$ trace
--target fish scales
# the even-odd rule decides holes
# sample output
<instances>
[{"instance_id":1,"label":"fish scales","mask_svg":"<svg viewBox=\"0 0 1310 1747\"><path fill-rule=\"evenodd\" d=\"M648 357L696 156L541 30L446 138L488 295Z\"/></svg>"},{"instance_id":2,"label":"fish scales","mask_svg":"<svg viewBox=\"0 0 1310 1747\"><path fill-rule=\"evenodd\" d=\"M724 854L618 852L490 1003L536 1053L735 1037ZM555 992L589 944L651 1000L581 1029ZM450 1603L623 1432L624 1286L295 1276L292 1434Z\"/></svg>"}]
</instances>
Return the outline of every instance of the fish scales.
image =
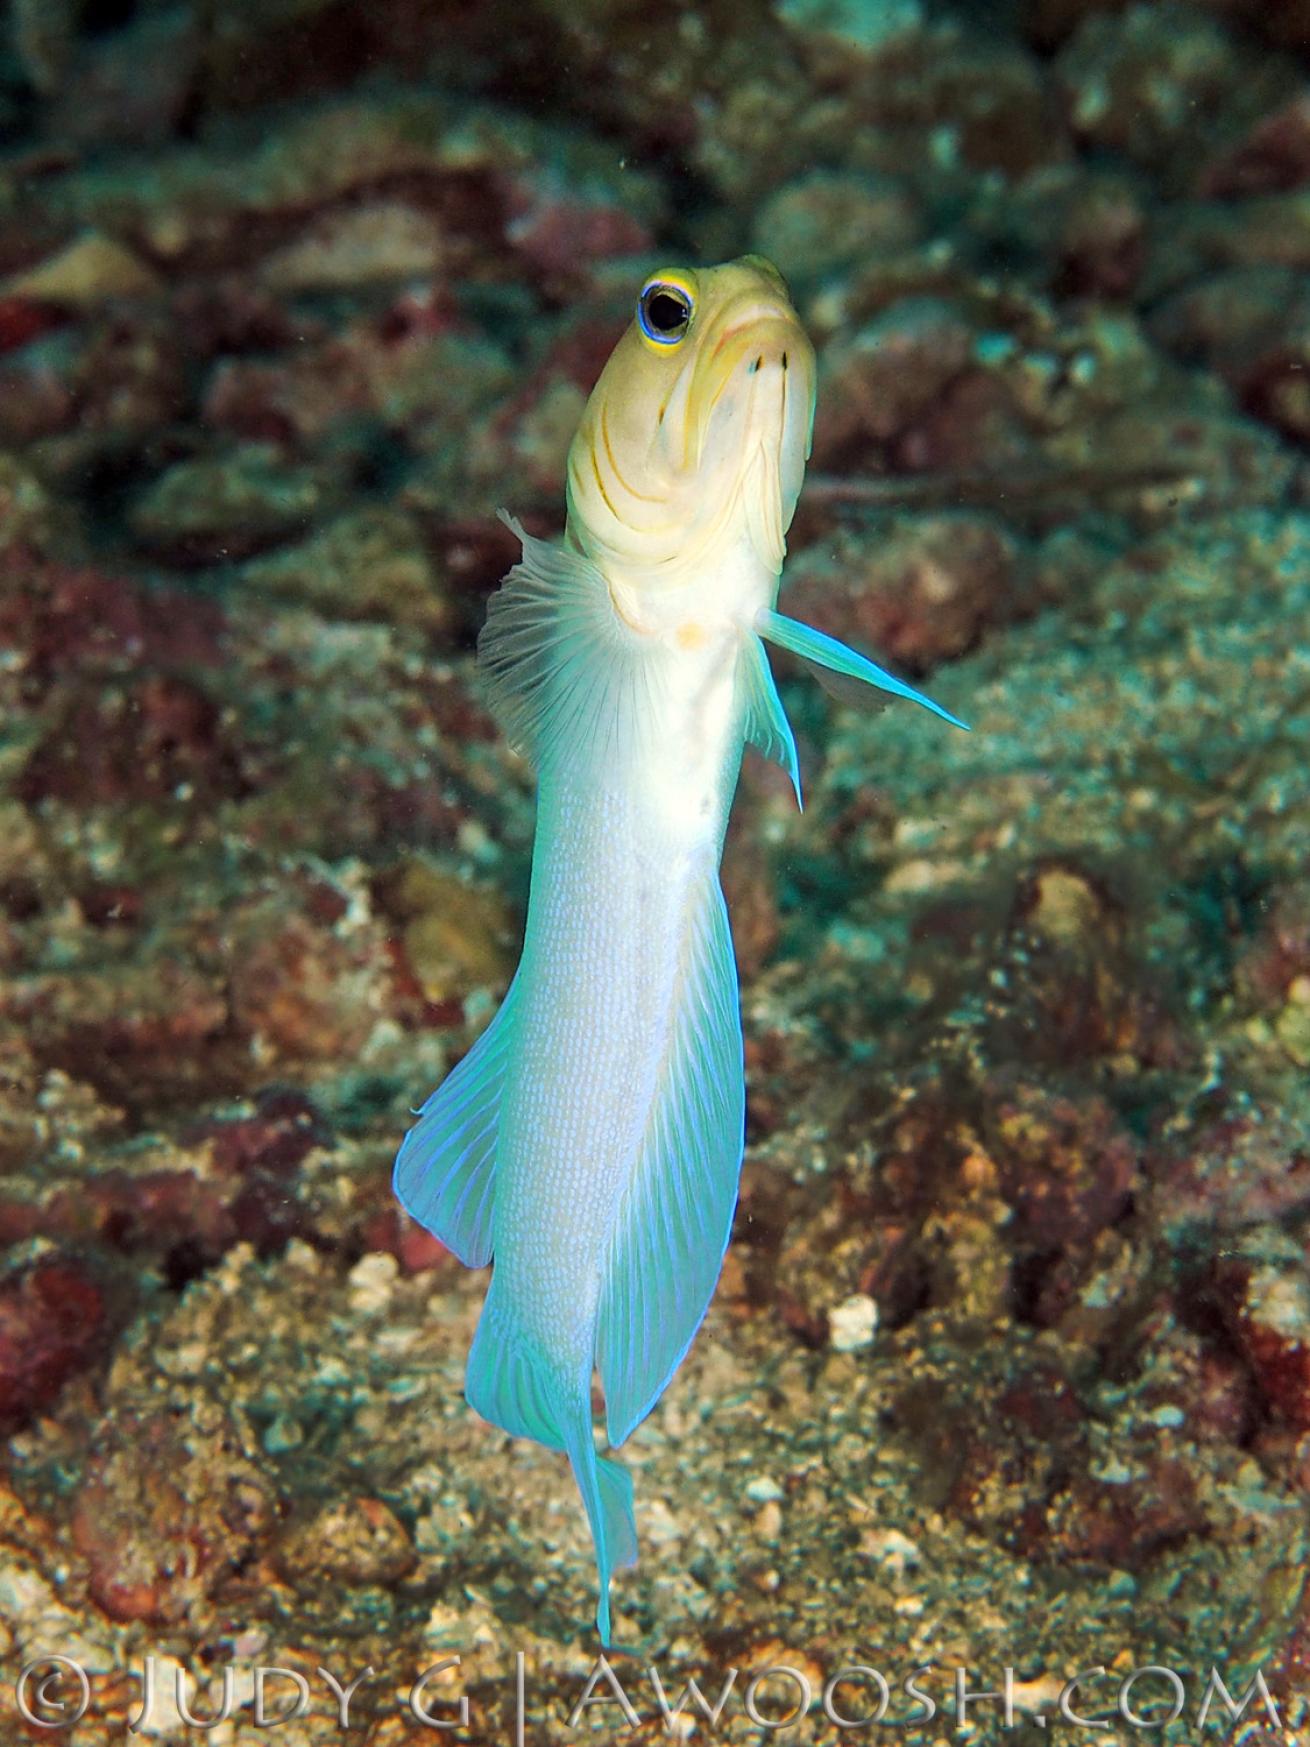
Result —
<instances>
[{"instance_id":1,"label":"fish scales","mask_svg":"<svg viewBox=\"0 0 1310 1747\"><path fill-rule=\"evenodd\" d=\"M613 1233L618 1201L629 1182L655 1095L685 932L689 888L704 884L706 855L692 856L646 808L605 796L598 806L584 795L560 814L560 833L534 876L530 924L522 956L533 994L518 1014L519 1052L508 1073L503 1106L506 1129L497 1167L500 1174L493 1227L496 1256L513 1252L523 1285L525 1326L534 1325L547 1304L553 1314L572 1290L571 1260L580 1279L596 1278ZM590 1371L592 1307L575 1306L574 1327L585 1330Z\"/></svg>"}]
</instances>

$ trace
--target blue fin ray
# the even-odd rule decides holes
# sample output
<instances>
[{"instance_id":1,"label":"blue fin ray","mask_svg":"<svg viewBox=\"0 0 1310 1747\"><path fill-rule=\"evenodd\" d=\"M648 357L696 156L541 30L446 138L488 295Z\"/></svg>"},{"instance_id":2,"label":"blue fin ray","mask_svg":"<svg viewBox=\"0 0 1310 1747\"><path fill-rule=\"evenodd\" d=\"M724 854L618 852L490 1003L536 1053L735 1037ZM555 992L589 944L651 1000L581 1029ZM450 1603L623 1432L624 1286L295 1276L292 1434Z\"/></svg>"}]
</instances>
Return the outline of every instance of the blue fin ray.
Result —
<instances>
[{"instance_id":1,"label":"blue fin ray","mask_svg":"<svg viewBox=\"0 0 1310 1747\"><path fill-rule=\"evenodd\" d=\"M630 739L650 715L641 709L636 689L651 684L651 666L662 659L658 644L632 630L615 609L607 581L597 567L581 553L531 536L503 510L499 517L522 542L522 557L489 602L486 621L478 640L478 659L493 711L513 745L541 769L557 747L566 747L574 757L588 742L603 737Z\"/></svg>"},{"instance_id":2,"label":"blue fin ray","mask_svg":"<svg viewBox=\"0 0 1310 1747\"><path fill-rule=\"evenodd\" d=\"M480 1267L491 1261L494 1172L502 1086L513 1037L513 984L494 1019L469 1052L428 1099L398 1152L393 1173L393 1189L405 1211L435 1236L467 1266Z\"/></svg>"},{"instance_id":3,"label":"blue fin ray","mask_svg":"<svg viewBox=\"0 0 1310 1747\"><path fill-rule=\"evenodd\" d=\"M773 675L760 637L749 631L744 638L740 659L746 698L745 735L764 756L780 764L790 777L799 808L803 807L798 759L794 736L777 690Z\"/></svg>"},{"instance_id":4,"label":"blue fin ray","mask_svg":"<svg viewBox=\"0 0 1310 1747\"><path fill-rule=\"evenodd\" d=\"M466 1375L466 1398L477 1413L514 1436L528 1437L549 1448L566 1451L592 1532L599 1578L596 1624L603 1645L608 1648L611 1636L609 1592L613 1570L635 1564L638 1552L631 1476L618 1464L597 1454L593 1436L589 1372L570 1377L525 1351L517 1339L512 1317L502 1311L493 1276L469 1357Z\"/></svg>"},{"instance_id":5,"label":"blue fin ray","mask_svg":"<svg viewBox=\"0 0 1310 1747\"><path fill-rule=\"evenodd\" d=\"M543 1367L532 1363L517 1338L512 1318L503 1310L494 1274L467 1361L465 1393L475 1411L513 1436L530 1438L558 1451L566 1448L558 1403L552 1400L548 1377Z\"/></svg>"},{"instance_id":6,"label":"blue fin ray","mask_svg":"<svg viewBox=\"0 0 1310 1747\"><path fill-rule=\"evenodd\" d=\"M854 650L822 632L768 609L763 609L757 617L755 628L760 636L816 666L863 682L878 689L916 702L952 725L965 730L969 726L924 694L894 676Z\"/></svg>"},{"instance_id":7,"label":"blue fin ray","mask_svg":"<svg viewBox=\"0 0 1310 1747\"><path fill-rule=\"evenodd\" d=\"M703 1319L719 1275L736 1202L744 1138L743 1054L735 963L726 907L713 873L703 882L689 927L667 1054L639 1162L623 1204L602 1286L597 1328L597 1361L604 1391L609 1442L620 1446L659 1399Z\"/></svg>"}]
</instances>

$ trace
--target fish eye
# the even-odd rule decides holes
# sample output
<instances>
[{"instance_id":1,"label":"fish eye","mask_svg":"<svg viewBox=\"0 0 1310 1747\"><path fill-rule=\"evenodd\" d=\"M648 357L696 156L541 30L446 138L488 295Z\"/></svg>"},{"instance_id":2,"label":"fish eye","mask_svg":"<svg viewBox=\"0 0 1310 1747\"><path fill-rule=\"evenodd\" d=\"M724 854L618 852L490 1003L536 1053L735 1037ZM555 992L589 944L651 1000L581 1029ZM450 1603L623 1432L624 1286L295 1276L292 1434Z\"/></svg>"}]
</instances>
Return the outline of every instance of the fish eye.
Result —
<instances>
[{"instance_id":1,"label":"fish eye","mask_svg":"<svg viewBox=\"0 0 1310 1747\"><path fill-rule=\"evenodd\" d=\"M678 343L686 333L692 314L691 296L679 285L663 280L653 280L644 287L638 300L637 311L639 325L645 337L656 344L671 345Z\"/></svg>"}]
</instances>

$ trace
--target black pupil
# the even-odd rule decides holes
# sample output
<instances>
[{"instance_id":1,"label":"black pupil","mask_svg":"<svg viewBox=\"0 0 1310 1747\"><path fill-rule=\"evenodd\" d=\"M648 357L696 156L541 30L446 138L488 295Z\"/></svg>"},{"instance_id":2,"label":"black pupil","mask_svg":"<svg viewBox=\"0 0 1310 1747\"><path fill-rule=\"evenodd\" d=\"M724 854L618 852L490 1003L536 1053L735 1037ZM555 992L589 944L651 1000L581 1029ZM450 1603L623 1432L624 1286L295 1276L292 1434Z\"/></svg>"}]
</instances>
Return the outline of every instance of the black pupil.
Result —
<instances>
[{"instance_id":1,"label":"black pupil","mask_svg":"<svg viewBox=\"0 0 1310 1747\"><path fill-rule=\"evenodd\" d=\"M649 326L656 332L667 334L675 332L686 324L689 317L689 309L684 300L668 290L654 289L647 296L645 313Z\"/></svg>"}]
</instances>

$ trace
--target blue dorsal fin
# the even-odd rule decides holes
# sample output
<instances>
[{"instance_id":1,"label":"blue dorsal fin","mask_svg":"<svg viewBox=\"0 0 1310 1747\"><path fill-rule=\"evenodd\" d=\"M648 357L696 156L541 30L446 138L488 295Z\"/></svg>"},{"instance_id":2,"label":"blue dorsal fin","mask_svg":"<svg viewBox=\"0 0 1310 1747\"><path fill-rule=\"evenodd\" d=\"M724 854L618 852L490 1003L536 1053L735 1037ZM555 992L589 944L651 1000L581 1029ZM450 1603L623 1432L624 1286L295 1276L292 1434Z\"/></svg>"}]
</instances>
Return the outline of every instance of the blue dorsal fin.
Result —
<instances>
[{"instance_id":1,"label":"blue dorsal fin","mask_svg":"<svg viewBox=\"0 0 1310 1747\"><path fill-rule=\"evenodd\" d=\"M492 1259L491 1221L500 1102L505 1067L513 1042L513 983L498 1012L474 1046L423 1105L417 1123L406 1136L397 1155L393 1175L393 1190L406 1212L446 1245L466 1266L483 1267Z\"/></svg>"},{"instance_id":2,"label":"blue dorsal fin","mask_svg":"<svg viewBox=\"0 0 1310 1747\"><path fill-rule=\"evenodd\" d=\"M697 892L687 933L668 1046L637 1168L624 1200L602 1283L597 1330L597 1362L603 1386L609 1443L619 1446L652 1408L684 1356L705 1313L719 1275L736 1202L744 1139L743 1055L735 963L726 907L715 874L709 873Z\"/></svg>"},{"instance_id":3,"label":"blue dorsal fin","mask_svg":"<svg viewBox=\"0 0 1310 1747\"><path fill-rule=\"evenodd\" d=\"M760 636L817 667L858 680L885 692L916 702L952 725L967 731L968 725L926 696L839 641L813 628L768 609L763 609L756 618L755 627Z\"/></svg>"},{"instance_id":4,"label":"blue dorsal fin","mask_svg":"<svg viewBox=\"0 0 1310 1747\"><path fill-rule=\"evenodd\" d=\"M763 644L755 633L748 631L743 641L740 659L747 700L745 726L746 737L766 757L778 762L790 777L799 808L803 808L799 768L794 736L778 693Z\"/></svg>"}]
</instances>

